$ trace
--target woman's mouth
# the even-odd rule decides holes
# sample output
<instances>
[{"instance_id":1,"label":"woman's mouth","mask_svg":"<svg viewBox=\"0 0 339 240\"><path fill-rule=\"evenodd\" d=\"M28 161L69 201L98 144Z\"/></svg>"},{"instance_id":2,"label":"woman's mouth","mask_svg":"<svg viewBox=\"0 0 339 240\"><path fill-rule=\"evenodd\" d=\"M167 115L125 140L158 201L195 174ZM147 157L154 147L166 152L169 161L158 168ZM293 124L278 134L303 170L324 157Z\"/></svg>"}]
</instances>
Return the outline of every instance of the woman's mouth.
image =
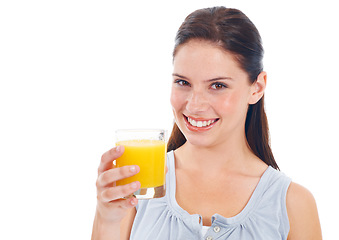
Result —
<instances>
[{"instance_id":1,"label":"woman's mouth","mask_svg":"<svg viewBox=\"0 0 339 240\"><path fill-rule=\"evenodd\" d=\"M196 118L190 117L183 115L184 117L187 128L192 131L205 131L211 129L219 119L220 118L208 119Z\"/></svg>"}]
</instances>

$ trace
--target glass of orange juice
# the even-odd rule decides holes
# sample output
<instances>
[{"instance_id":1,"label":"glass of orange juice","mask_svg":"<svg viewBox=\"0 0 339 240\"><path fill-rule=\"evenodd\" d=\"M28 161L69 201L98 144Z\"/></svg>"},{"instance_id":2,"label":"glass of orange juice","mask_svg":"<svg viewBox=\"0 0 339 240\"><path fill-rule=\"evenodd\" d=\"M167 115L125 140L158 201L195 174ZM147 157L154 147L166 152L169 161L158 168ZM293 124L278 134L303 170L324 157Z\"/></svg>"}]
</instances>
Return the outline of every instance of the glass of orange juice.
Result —
<instances>
[{"instance_id":1,"label":"glass of orange juice","mask_svg":"<svg viewBox=\"0 0 339 240\"><path fill-rule=\"evenodd\" d=\"M131 177L120 180L116 182L116 186L123 185L136 181L140 181L141 185L140 189L133 194L137 199L144 199L159 198L165 196L166 186L165 188L166 162L166 131L159 129L122 129L116 131L116 146L123 145L125 150L121 157L117 158L115 161L115 167L120 167L128 165L138 165L140 168L140 172Z\"/></svg>"}]
</instances>

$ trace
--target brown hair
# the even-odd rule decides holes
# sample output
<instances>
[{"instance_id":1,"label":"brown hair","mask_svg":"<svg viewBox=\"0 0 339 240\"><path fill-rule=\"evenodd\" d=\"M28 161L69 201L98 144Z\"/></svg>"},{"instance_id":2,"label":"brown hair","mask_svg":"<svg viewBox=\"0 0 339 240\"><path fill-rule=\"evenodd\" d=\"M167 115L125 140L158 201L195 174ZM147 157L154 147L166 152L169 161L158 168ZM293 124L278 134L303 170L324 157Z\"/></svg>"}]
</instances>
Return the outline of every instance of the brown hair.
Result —
<instances>
[{"instance_id":1,"label":"brown hair","mask_svg":"<svg viewBox=\"0 0 339 240\"><path fill-rule=\"evenodd\" d=\"M173 57L174 57L179 46L187 42L192 39L202 39L208 41L221 47L228 52L234 54L241 68L247 72L251 83L255 82L258 76L263 70L262 60L264 51L262 46L260 34L257 29L247 16L239 10L223 7L212 7L198 10L187 16L177 32ZM268 124L264 106L264 96L255 104L249 105L245 125L245 132L248 144L255 155L267 164L276 169L279 169L271 150L270 144ZM168 151L175 150L185 143L186 139L175 122L173 128L168 144Z\"/></svg>"}]
</instances>

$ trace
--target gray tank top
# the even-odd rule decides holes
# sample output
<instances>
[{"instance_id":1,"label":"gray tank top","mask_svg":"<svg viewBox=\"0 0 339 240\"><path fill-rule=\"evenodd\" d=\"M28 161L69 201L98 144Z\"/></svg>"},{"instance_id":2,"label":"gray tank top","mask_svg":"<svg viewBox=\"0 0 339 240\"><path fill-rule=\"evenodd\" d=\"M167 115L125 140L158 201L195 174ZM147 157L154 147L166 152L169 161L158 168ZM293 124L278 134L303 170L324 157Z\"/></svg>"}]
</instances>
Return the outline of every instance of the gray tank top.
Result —
<instances>
[{"instance_id":1,"label":"gray tank top","mask_svg":"<svg viewBox=\"0 0 339 240\"><path fill-rule=\"evenodd\" d=\"M162 198L147 200L140 200L136 208L137 212L135 218L132 228L130 240L198 240L202 239L211 240L223 239L232 240L249 240L253 239L276 240L286 240L289 232L289 222L286 207L286 195L291 179L287 177L282 173L270 167L264 172L250 199L244 209L234 217L226 218L218 214L213 215L212 220L212 224L204 236L202 234L202 217L197 214L191 215L179 206L175 198L176 188L175 165L173 150L167 154L167 165L169 170L166 176L166 196Z\"/></svg>"}]
</instances>

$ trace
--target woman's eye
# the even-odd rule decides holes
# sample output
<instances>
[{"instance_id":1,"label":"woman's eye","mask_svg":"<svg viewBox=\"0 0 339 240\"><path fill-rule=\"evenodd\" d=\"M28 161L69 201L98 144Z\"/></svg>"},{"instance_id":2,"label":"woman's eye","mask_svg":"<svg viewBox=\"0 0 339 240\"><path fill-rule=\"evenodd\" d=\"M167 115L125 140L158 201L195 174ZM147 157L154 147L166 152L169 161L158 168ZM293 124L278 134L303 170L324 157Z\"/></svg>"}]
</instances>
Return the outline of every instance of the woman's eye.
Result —
<instances>
[{"instance_id":1,"label":"woman's eye","mask_svg":"<svg viewBox=\"0 0 339 240\"><path fill-rule=\"evenodd\" d=\"M176 80L175 83L179 84L181 86L190 86L190 83L184 80L178 79L180 80Z\"/></svg>"},{"instance_id":2,"label":"woman's eye","mask_svg":"<svg viewBox=\"0 0 339 240\"><path fill-rule=\"evenodd\" d=\"M221 83L216 82L218 83L213 83L211 86L211 88L215 90L224 88L228 88L227 87L225 84Z\"/></svg>"}]
</instances>

